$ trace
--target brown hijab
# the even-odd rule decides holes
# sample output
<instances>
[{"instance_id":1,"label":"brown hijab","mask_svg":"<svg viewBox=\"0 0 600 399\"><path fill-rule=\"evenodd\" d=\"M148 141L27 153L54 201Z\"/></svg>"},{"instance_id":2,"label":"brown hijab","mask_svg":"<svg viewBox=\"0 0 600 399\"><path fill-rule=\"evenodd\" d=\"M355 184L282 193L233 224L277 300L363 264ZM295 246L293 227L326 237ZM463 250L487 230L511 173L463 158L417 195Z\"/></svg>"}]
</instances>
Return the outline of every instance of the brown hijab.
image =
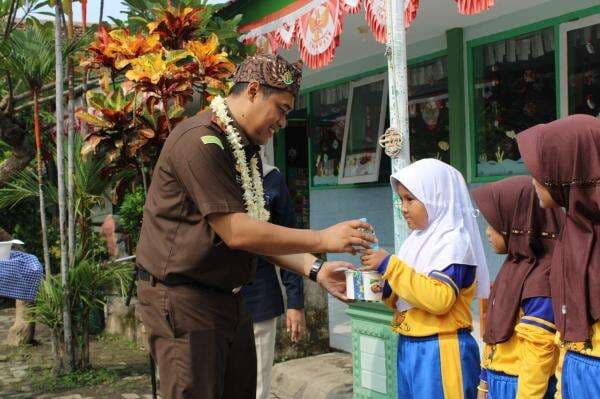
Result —
<instances>
[{"instance_id":1,"label":"brown hijab","mask_svg":"<svg viewBox=\"0 0 600 399\"><path fill-rule=\"evenodd\" d=\"M566 209L566 219L564 228L553 256L550 280L556 324L563 340L574 342L589 340L589 327L600 318L600 120L588 115L573 115L553 122L535 126L517 135L518 146L527 167L535 179L546 186L557 203Z\"/></svg>"},{"instance_id":2,"label":"brown hijab","mask_svg":"<svg viewBox=\"0 0 600 399\"><path fill-rule=\"evenodd\" d=\"M520 176L510 178L494 183L488 184L473 190L473 197L484 217L491 227L503 235L509 253L497 276L488 301L484 341L490 345L506 341L513 335L515 323L523 299L550 295L550 284L549 280L551 257L556 239L560 231L564 217L562 210L558 209L543 210L540 206L530 177Z\"/></svg>"}]
</instances>

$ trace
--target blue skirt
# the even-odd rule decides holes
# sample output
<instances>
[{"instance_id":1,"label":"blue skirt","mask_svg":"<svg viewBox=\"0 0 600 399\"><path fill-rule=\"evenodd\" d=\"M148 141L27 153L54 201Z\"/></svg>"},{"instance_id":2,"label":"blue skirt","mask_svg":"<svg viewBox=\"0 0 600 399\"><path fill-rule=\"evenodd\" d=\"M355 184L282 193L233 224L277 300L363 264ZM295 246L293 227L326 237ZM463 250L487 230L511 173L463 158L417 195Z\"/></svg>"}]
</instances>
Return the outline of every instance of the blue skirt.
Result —
<instances>
[{"instance_id":1,"label":"blue skirt","mask_svg":"<svg viewBox=\"0 0 600 399\"><path fill-rule=\"evenodd\" d=\"M487 370L488 388L488 399L513 399L517 396L518 379L517 377L503 373L490 370ZM543 399L553 399L556 389L556 380L553 376L549 381L548 385L548 389Z\"/></svg>"},{"instance_id":2,"label":"blue skirt","mask_svg":"<svg viewBox=\"0 0 600 399\"><path fill-rule=\"evenodd\" d=\"M398 398L405 399L444 399L443 383L445 371L441 368L439 343L437 335L426 337L411 337L400 335L398 342L397 364ZM480 370L479 349L475 340L467 330L460 330L457 334L460 353L460 364L455 365L462 375L464 399L476 399Z\"/></svg>"},{"instance_id":3,"label":"blue skirt","mask_svg":"<svg viewBox=\"0 0 600 399\"><path fill-rule=\"evenodd\" d=\"M600 358L583 355L575 352L567 351L564 360L562 371L561 391L563 399L567 399L600 398Z\"/></svg>"}]
</instances>

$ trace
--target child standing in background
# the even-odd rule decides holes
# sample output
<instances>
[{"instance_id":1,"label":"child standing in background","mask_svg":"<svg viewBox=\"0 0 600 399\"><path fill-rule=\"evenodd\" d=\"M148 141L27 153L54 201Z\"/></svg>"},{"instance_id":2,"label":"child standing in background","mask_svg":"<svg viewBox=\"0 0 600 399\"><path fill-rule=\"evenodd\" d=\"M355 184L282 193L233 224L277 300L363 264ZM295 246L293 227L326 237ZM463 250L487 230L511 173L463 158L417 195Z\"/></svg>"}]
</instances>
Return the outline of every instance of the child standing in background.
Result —
<instances>
[{"instance_id":1,"label":"child standing in background","mask_svg":"<svg viewBox=\"0 0 600 399\"><path fill-rule=\"evenodd\" d=\"M559 385L563 399L600 398L600 163L600 119L587 115L573 115L553 122L532 127L517 136L517 142L525 164L533 177L533 182L542 207L547 208L563 207L566 212L566 220L554 252L550 278L554 315L562 349L566 351Z\"/></svg>"},{"instance_id":2,"label":"child standing in background","mask_svg":"<svg viewBox=\"0 0 600 399\"><path fill-rule=\"evenodd\" d=\"M554 395L556 381L554 376L559 350L554 344L555 328L551 302L549 277L552 253L563 223L564 213L558 209L543 210L540 206L530 177L518 176L482 186L473 191L473 198L488 223L487 234L493 250L497 253L507 255L495 281L488 303L484 337L485 347L482 359L482 368L479 397L493 399L551 399Z\"/></svg>"},{"instance_id":3,"label":"child standing in background","mask_svg":"<svg viewBox=\"0 0 600 399\"><path fill-rule=\"evenodd\" d=\"M386 304L395 310L392 329L399 334L397 362L398 366L398 397L405 399L462 399L476 399L479 370L479 350L476 342L471 335L472 317L470 306L474 296L487 297L489 290L489 277L482 244L468 190L462 175L453 167L434 159L423 159L390 176L392 188L402 201L402 213L412 231L395 257L381 249L365 251L361 259L366 270L379 270L385 282L384 297Z\"/></svg>"}]
</instances>

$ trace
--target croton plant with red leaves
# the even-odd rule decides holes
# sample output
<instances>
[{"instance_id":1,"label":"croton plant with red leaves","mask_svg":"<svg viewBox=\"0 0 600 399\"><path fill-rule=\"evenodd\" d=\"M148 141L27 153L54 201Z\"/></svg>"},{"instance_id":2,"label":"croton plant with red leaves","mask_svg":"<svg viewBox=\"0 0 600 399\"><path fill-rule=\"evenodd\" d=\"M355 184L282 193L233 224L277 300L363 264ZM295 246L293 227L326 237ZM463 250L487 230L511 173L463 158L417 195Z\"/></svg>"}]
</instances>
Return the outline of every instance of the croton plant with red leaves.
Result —
<instances>
[{"instance_id":1,"label":"croton plant with red leaves","mask_svg":"<svg viewBox=\"0 0 600 399\"><path fill-rule=\"evenodd\" d=\"M235 63L254 50L250 47L230 44L237 40L237 25L239 18L227 22L214 15L218 8L209 5L195 6L194 0L183 0L174 5L170 2L152 11L153 19L146 22L140 30L141 14L134 14L132 27L121 26L111 29L104 25L99 27L94 42L89 46L86 58L82 59L81 64L96 73L100 80L100 87L86 93L88 109L80 109L76 116L89 127L82 151L83 156L103 157L107 164L106 174L115 175L124 170L144 165L147 172L151 171L164 142L175 125L185 117L185 107L194 109L192 113L200 110L216 95L226 95L231 86L230 79L236 68Z\"/></svg>"}]
</instances>

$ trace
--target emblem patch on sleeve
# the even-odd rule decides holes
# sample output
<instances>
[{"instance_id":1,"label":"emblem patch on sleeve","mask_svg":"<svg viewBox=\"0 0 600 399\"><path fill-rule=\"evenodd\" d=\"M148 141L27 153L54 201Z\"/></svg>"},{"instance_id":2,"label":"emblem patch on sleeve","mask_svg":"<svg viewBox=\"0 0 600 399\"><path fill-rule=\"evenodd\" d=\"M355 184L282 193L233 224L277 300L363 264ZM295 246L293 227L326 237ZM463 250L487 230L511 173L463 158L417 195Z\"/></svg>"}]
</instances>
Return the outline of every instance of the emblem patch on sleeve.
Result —
<instances>
[{"instance_id":1,"label":"emblem patch on sleeve","mask_svg":"<svg viewBox=\"0 0 600 399\"><path fill-rule=\"evenodd\" d=\"M206 136L202 136L201 139L204 144L212 144L216 145L222 149L223 151L224 149L224 147L221 141L217 136L208 135Z\"/></svg>"}]
</instances>

